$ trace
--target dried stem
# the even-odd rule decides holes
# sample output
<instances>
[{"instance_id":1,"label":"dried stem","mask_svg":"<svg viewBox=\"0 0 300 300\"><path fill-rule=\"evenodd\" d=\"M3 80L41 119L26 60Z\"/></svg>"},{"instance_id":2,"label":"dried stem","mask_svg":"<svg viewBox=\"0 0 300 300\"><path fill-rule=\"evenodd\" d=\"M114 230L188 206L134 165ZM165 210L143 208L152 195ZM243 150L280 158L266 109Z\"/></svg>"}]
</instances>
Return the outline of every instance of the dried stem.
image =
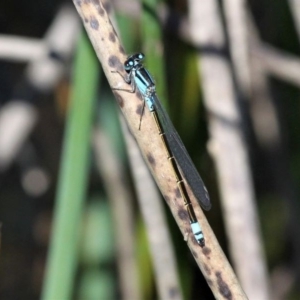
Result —
<instances>
[{"instance_id":1,"label":"dried stem","mask_svg":"<svg viewBox=\"0 0 300 300\"><path fill-rule=\"evenodd\" d=\"M209 124L211 137L210 150L215 161L219 179L225 223L230 244L230 251L240 279L249 296L256 290L265 289L265 270L263 256L262 245L256 211L253 187L246 144L243 138L242 121L239 110L236 104L236 95L229 63L225 53L225 36L223 30L217 1L205 1L189 0L191 32L194 42L198 47L199 51L198 65L202 80L205 102L209 115ZM253 282L249 283L249 275ZM249 299L262 299L254 297Z\"/></svg>"},{"instance_id":2,"label":"dried stem","mask_svg":"<svg viewBox=\"0 0 300 300\"><path fill-rule=\"evenodd\" d=\"M250 60L249 53L249 46L247 15L249 14L245 0L225 0L224 5L226 21L229 37L229 45L238 94L245 100L250 98L251 94ZM241 283L250 299L259 299L264 300L270 298L269 293L269 282L263 244L260 236L255 237L255 234L259 234L258 230L259 228L258 213L255 206L250 203L244 209L252 208L249 218L244 220L244 222L249 222L248 226L252 234L247 237L248 243L253 243L255 246L250 251L242 251L237 257L233 257L237 273L240 277ZM252 182L250 177L247 188L248 195L245 194L245 201L255 202L253 192ZM247 157L247 144L242 141L234 146L241 148L238 152ZM250 170L249 161L245 159L244 179L249 176ZM230 238L233 243L239 244L245 237L236 236ZM242 122L243 116L239 115L239 122ZM245 225L241 223L235 227L238 228ZM228 69L227 76L232 76ZM242 243L241 246L247 247L247 244ZM227 201L235 201L233 197ZM237 113L241 114L237 107L236 106ZM243 130L236 135L243 134ZM234 251L232 255L238 255ZM227 218L231 218L230 213ZM231 246L236 248L236 244ZM226 201L224 201L224 206L226 205ZM234 99L229 100L234 102ZM231 171L236 172L236 170Z\"/></svg>"}]
</instances>

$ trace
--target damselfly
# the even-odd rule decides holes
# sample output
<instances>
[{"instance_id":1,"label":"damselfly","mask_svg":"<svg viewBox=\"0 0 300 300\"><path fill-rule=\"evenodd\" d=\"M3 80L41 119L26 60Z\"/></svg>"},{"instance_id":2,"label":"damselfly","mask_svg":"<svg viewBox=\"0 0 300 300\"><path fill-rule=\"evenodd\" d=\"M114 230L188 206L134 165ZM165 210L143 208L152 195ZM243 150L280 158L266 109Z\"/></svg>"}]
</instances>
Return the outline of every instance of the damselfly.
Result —
<instances>
[{"instance_id":1,"label":"damselfly","mask_svg":"<svg viewBox=\"0 0 300 300\"><path fill-rule=\"evenodd\" d=\"M131 90L116 88L113 89L133 93L138 89L142 97L153 117L155 121L157 129L166 150L167 157L171 164L174 172L179 190L184 202L189 218L192 231L197 242L203 247L205 242L201 227L197 219L184 182L181 173L191 188L198 202L205 210L209 210L211 207L210 199L206 188L178 134L164 109L163 108L157 96L153 78L141 62L145 56L141 52L128 57L124 64L124 68L128 75L127 78L117 71L112 71L120 74L125 81L127 83L131 85Z\"/></svg>"}]
</instances>

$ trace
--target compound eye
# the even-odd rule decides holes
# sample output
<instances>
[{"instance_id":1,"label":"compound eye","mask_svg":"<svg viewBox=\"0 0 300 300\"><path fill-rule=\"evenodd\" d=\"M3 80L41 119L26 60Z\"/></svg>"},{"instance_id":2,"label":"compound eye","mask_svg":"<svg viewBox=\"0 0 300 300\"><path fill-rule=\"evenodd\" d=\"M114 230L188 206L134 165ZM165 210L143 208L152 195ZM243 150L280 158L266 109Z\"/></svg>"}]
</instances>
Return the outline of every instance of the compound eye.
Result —
<instances>
[{"instance_id":1,"label":"compound eye","mask_svg":"<svg viewBox=\"0 0 300 300\"><path fill-rule=\"evenodd\" d=\"M138 56L139 61L140 60L144 59L144 57L145 57L143 53L139 53Z\"/></svg>"},{"instance_id":2,"label":"compound eye","mask_svg":"<svg viewBox=\"0 0 300 300\"><path fill-rule=\"evenodd\" d=\"M125 62L124 67L125 65L125 70L127 71L132 69L133 65L133 61L131 60L129 60Z\"/></svg>"}]
</instances>

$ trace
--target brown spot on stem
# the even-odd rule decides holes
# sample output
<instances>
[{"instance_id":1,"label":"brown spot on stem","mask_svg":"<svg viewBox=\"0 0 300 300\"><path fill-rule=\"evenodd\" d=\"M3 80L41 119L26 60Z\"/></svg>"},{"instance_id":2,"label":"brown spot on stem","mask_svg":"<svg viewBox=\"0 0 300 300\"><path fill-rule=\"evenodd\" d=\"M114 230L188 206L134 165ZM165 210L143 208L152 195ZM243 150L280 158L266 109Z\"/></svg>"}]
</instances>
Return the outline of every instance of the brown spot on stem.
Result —
<instances>
[{"instance_id":1,"label":"brown spot on stem","mask_svg":"<svg viewBox=\"0 0 300 300\"><path fill-rule=\"evenodd\" d=\"M210 257L209 256L211 252L210 248L205 246L205 247L202 248L202 251L205 256L209 259Z\"/></svg>"},{"instance_id":2,"label":"brown spot on stem","mask_svg":"<svg viewBox=\"0 0 300 300\"><path fill-rule=\"evenodd\" d=\"M115 33L110 32L109 35L109 40L114 43L115 43L116 39L115 35L113 34Z\"/></svg>"},{"instance_id":3,"label":"brown spot on stem","mask_svg":"<svg viewBox=\"0 0 300 300\"><path fill-rule=\"evenodd\" d=\"M211 270L208 266L208 265L204 263L203 265L205 273L209 276L211 275Z\"/></svg>"},{"instance_id":4,"label":"brown spot on stem","mask_svg":"<svg viewBox=\"0 0 300 300\"><path fill-rule=\"evenodd\" d=\"M188 220L188 215L186 210L184 209L180 209L178 213L178 215L181 220L186 220L184 221Z\"/></svg>"},{"instance_id":5,"label":"brown spot on stem","mask_svg":"<svg viewBox=\"0 0 300 300\"><path fill-rule=\"evenodd\" d=\"M137 105L136 113L140 116L142 115L143 111L143 109L144 105Z\"/></svg>"},{"instance_id":6,"label":"brown spot on stem","mask_svg":"<svg viewBox=\"0 0 300 300\"><path fill-rule=\"evenodd\" d=\"M179 188L177 188L174 190L176 198L181 198L182 196L180 192Z\"/></svg>"},{"instance_id":7,"label":"brown spot on stem","mask_svg":"<svg viewBox=\"0 0 300 300\"><path fill-rule=\"evenodd\" d=\"M90 23L91 28L95 29L93 30L98 30L99 26L99 23L97 19L93 16L91 16Z\"/></svg>"},{"instance_id":8,"label":"brown spot on stem","mask_svg":"<svg viewBox=\"0 0 300 300\"><path fill-rule=\"evenodd\" d=\"M217 282L219 291L225 299L231 300L232 298L232 294L230 289L227 283L223 280L221 272L216 272Z\"/></svg>"},{"instance_id":9,"label":"brown spot on stem","mask_svg":"<svg viewBox=\"0 0 300 300\"><path fill-rule=\"evenodd\" d=\"M137 88L136 93L137 97L142 101L143 99L141 94L139 90Z\"/></svg>"},{"instance_id":10,"label":"brown spot on stem","mask_svg":"<svg viewBox=\"0 0 300 300\"><path fill-rule=\"evenodd\" d=\"M153 154L148 153L150 154L147 154L147 158L150 164L154 167L155 167L156 163L155 158L151 155Z\"/></svg>"},{"instance_id":11,"label":"brown spot on stem","mask_svg":"<svg viewBox=\"0 0 300 300\"><path fill-rule=\"evenodd\" d=\"M124 99L122 97L118 92L114 91L113 92L117 100L120 107L123 108L124 106Z\"/></svg>"},{"instance_id":12,"label":"brown spot on stem","mask_svg":"<svg viewBox=\"0 0 300 300\"><path fill-rule=\"evenodd\" d=\"M114 69L119 70L117 71L122 72L124 70L123 65L120 61L118 57L114 55L111 55L108 60L108 62L109 66L113 68Z\"/></svg>"}]
</instances>

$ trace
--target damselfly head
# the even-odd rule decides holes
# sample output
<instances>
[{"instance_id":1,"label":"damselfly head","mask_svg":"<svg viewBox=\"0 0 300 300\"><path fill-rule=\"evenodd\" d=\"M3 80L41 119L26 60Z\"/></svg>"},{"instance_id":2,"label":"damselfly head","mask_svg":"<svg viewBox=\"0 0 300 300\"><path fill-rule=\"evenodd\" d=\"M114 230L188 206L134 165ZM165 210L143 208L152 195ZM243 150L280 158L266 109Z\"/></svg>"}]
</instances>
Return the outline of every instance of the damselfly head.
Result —
<instances>
[{"instance_id":1,"label":"damselfly head","mask_svg":"<svg viewBox=\"0 0 300 300\"><path fill-rule=\"evenodd\" d=\"M128 57L124 64L125 71L129 73L132 69L140 63L140 61L144 59L145 55L142 53L137 53Z\"/></svg>"}]
</instances>

